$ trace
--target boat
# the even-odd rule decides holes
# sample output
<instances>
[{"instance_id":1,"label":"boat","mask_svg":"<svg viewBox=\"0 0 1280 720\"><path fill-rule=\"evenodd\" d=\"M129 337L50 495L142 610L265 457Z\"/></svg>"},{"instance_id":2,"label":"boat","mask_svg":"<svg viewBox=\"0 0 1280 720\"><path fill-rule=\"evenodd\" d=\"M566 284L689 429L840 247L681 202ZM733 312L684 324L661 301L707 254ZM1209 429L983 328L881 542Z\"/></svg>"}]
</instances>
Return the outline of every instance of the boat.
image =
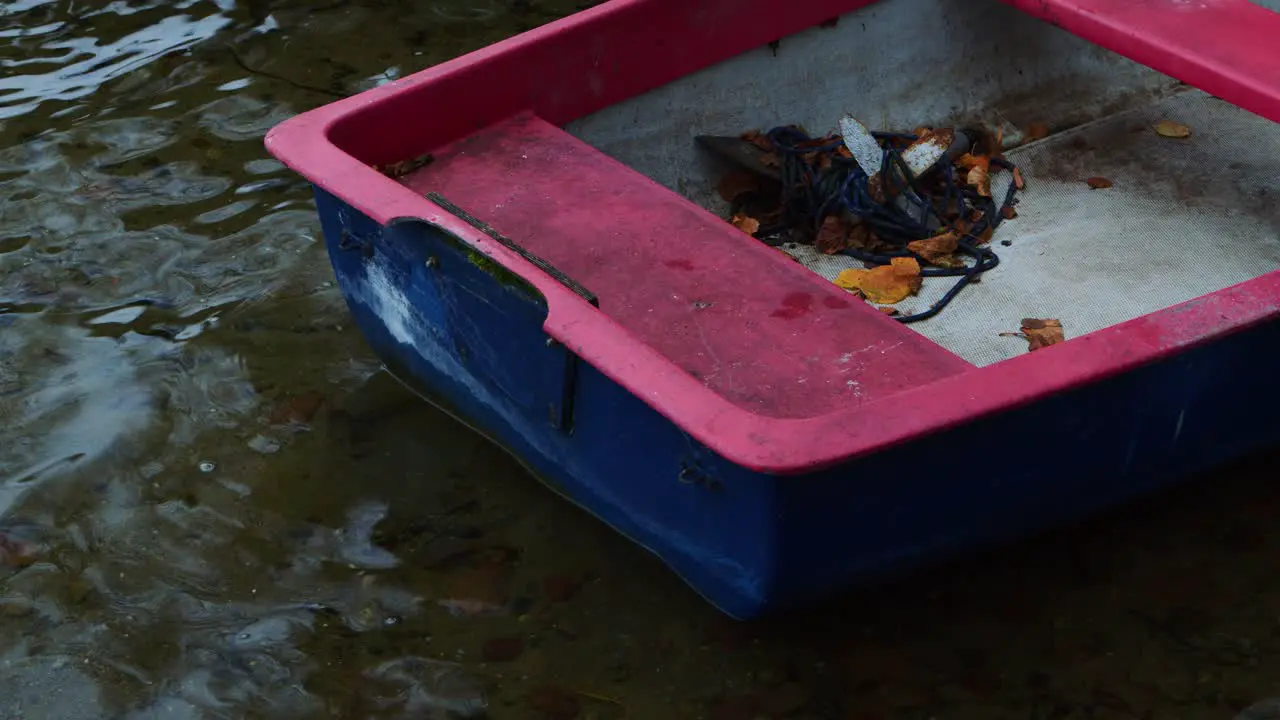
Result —
<instances>
[{"instance_id":1,"label":"boat","mask_svg":"<svg viewBox=\"0 0 1280 720\"><path fill-rule=\"evenodd\" d=\"M390 373L518 458L541 481L659 558L721 612L742 620L806 607L910 569L920 572L953 555L1020 539L1113 508L1278 440L1280 384L1270 380L1280 342L1280 57L1280 14L1264 0L699 0L613 0L282 122L265 139L269 152L310 182L333 270L355 321ZM788 131L801 138L788 147L830 150L847 169L841 198L908 198L907 186L939 168L969 199L997 201L1012 182L1017 201L989 231L951 278L920 272L920 253L894 250L888 264L859 256L850 224L836 253L761 235L717 189L752 161L713 149L718 137L776 149ZM971 142L905 174L906 149L943 131ZM884 267L918 278L905 297L885 300L858 284ZM980 135L995 191L951 175L976 157ZM854 155L856 135L884 152Z\"/></svg>"}]
</instances>

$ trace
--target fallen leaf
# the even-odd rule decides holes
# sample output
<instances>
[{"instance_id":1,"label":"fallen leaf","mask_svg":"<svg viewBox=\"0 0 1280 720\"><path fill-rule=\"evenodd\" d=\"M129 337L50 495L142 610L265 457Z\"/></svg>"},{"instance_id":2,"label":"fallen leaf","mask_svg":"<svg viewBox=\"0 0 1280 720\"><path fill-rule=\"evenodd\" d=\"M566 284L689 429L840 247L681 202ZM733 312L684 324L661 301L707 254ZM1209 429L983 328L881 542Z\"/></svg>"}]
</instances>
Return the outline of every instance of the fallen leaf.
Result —
<instances>
[{"instance_id":1,"label":"fallen leaf","mask_svg":"<svg viewBox=\"0 0 1280 720\"><path fill-rule=\"evenodd\" d=\"M760 229L760 224L758 220L752 217L745 215L734 215L730 220L731 224L741 231L751 236Z\"/></svg>"},{"instance_id":2,"label":"fallen leaf","mask_svg":"<svg viewBox=\"0 0 1280 720\"><path fill-rule=\"evenodd\" d=\"M969 169L966 179L967 184L974 187L980 196L985 197L991 197L991 186L989 174L987 169L979 164Z\"/></svg>"},{"instance_id":3,"label":"fallen leaf","mask_svg":"<svg viewBox=\"0 0 1280 720\"><path fill-rule=\"evenodd\" d=\"M1162 120L1153 126L1156 133L1161 136L1170 138L1181 139L1189 138L1192 132L1189 126L1169 120Z\"/></svg>"},{"instance_id":4,"label":"fallen leaf","mask_svg":"<svg viewBox=\"0 0 1280 720\"><path fill-rule=\"evenodd\" d=\"M729 173L722 177L717 187L719 195L727 202L732 202L745 193L758 192L760 188L758 175L744 170Z\"/></svg>"},{"instance_id":5,"label":"fallen leaf","mask_svg":"<svg viewBox=\"0 0 1280 720\"><path fill-rule=\"evenodd\" d=\"M827 255L835 254L849 247L849 230L838 215L832 215L825 218L815 237L814 245L819 250Z\"/></svg>"},{"instance_id":6,"label":"fallen leaf","mask_svg":"<svg viewBox=\"0 0 1280 720\"><path fill-rule=\"evenodd\" d=\"M1015 208L1011 205L1007 205L1002 207L1001 212L1003 218L1007 220L1013 219L1017 217L1017 213Z\"/></svg>"},{"instance_id":7,"label":"fallen leaf","mask_svg":"<svg viewBox=\"0 0 1280 720\"><path fill-rule=\"evenodd\" d=\"M1112 187L1114 185L1108 178L1095 176L1086 179L1086 183L1093 189L1104 189Z\"/></svg>"},{"instance_id":8,"label":"fallen leaf","mask_svg":"<svg viewBox=\"0 0 1280 720\"><path fill-rule=\"evenodd\" d=\"M959 237L954 231L946 231L926 239L908 242L908 249L921 257L928 263L937 264L941 258L948 257L956 250Z\"/></svg>"},{"instance_id":9,"label":"fallen leaf","mask_svg":"<svg viewBox=\"0 0 1280 720\"><path fill-rule=\"evenodd\" d=\"M890 316L894 316L899 314L899 312L896 308L887 306L881 306L876 309L884 314Z\"/></svg>"},{"instance_id":10,"label":"fallen leaf","mask_svg":"<svg viewBox=\"0 0 1280 720\"><path fill-rule=\"evenodd\" d=\"M976 167L980 167L985 170L989 170L990 158L984 155L974 155L970 153L965 153L955 160L956 165L966 170L970 170Z\"/></svg>"},{"instance_id":11,"label":"fallen leaf","mask_svg":"<svg viewBox=\"0 0 1280 720\"><path fill-rule=\"evenodd\" d=\"M872 246L876 241L869 227L865 224L859 223L851 228L847 238L847 247L866 249Z\"/></svg>"},{"instance_id":12,"label":"fallen leaf","mask_svg":"<svg viewBox=\"0 0 1280 720\"><path fill-rule=\"evenodd\" d=\"M919 291L922 285L921 269L917 259L909 257L894 257L890 264L868 269L851 268L843 271L835 278L835 284L847 290L856 291L869 301L878 304L894 304Z\"/></svg>"},{"instance_id":13,"label":"fallen leaf","mask_svg":"<svg viewBox=\"0 0 1280 720\"><path fill-rule=\"evenodd\" d=\"M1022 337L1028 341L1028 351L1035 351L1064 341L1065 337L1060 320L1056 319L1046 319L1024 318L1021 322L1020 332L1014 333L1001 333L1002 336L1011 336Z\"/></svg>"},{"instance_id":14,"label":"fallen leaf","mask_svg":"<svg viewBox=\"0 0 1280 720\"><path fill-rule=\"evenodd\" d=\"M1017 190L1021 190L1025 189L1025 182L1023 177L1019 168L1015 167L1012 172L1015 186Z\"/></svg>"},{"instance_id":15,"label":"fallen leaf","mask_svg":"<svg viewBox=\"0 0 1280 720\"><path fill-rule=\"evenodd\" d=\"M1050 128L1046 123L1040 122L1031 122L1024 130L1024 142L1030 142L1042 139L1046 137L1050 134Z\"/></svg>"}]
</instances>

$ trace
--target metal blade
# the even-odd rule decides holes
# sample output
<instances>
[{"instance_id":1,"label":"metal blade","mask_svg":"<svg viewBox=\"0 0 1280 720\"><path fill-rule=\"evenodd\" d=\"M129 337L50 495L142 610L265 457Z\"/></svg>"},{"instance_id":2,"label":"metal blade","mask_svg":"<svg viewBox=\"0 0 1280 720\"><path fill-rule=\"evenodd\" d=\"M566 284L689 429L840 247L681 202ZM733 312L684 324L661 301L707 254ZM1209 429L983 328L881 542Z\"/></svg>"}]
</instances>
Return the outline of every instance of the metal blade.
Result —
<instances>
[{"instance_id":1,"label":"metal blade","mask_svg":"<svg viewBox=\"0 0 1280 720\"><path fill-rule=\"evenodd\" d=\"M739 165L748 170L775 180L781 180L779 169L776 165L765 165L761 161L767 154L754 144L737 136L716 136L702 135L695 138L697 142L716 154Z\"/></svg>"},{"instance_id":2,"label":"metal blade","mask_svg":"<svg viewBox=\"0 0 1280 720\"><path fill-rule=\"evenodd\" d=\"M850 115L846 115L840 120L839 125L843 141L857 163L870 178L881 171L883 159L883 151L869 130L861 123Z\"/></svg>"}]
</instances>

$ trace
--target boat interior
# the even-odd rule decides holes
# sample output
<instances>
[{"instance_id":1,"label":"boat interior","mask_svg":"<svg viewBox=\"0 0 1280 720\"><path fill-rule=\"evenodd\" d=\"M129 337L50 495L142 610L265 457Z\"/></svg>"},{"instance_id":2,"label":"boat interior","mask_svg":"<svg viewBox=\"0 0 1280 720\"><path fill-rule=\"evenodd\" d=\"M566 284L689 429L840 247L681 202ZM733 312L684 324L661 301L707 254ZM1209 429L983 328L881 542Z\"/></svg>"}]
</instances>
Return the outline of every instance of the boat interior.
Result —
<instances>
[{"instance_id":1,"label":"boat interior","mask_svg":"<svg viewBox=\"0 0 1280 720\"><path fill-rule=\"evenodd\" d=\"M420 194L438 193L594 292L602 312L741 408L772 417L811 417L1024 355L1029 343L1016 334L1023 318L1060 319L1067 341L1280 269L1280 124L1178 81L998 0L881 0L823 22L566 122L525 111L431 149L434 161L399 178ZM862 260L800 244L766 245L727 222L731 211L716 186L733 165L694 140L701 135L733 136L794 123L816 136L837 132L846 113L873 130L909 132L918 127L981 126L1001 135L1004 153L1025 179L1015 217L1002 222L989 240L1000 264L963 289L935 317L902 324L832 282L842 270L864 267ZM916 294L895 305L905 315L929 308L954 281L930 276ZM1180 12L1191 0L1160 0L1153 11ZM1013 175L993 170L993 194L1000 197ZM1279 0L1247 0L1279 20ZM1187 129L1189 137L1155 131L1163 122Z\"/></svg>"}]
</instances>

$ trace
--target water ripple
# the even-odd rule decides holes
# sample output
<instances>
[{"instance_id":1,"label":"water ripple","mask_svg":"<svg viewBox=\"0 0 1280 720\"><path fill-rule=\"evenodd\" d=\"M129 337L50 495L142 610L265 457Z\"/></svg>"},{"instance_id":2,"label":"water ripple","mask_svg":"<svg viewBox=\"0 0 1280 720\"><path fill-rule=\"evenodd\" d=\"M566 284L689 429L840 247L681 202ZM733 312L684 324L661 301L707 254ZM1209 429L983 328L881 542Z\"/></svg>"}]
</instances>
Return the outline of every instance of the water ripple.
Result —
<instances>
[{"instance_id":1,"label":"water ripple","mask_svg":"<svg viewBox=\"0 0 1280 720\"><path fill-rule=\"evenodd\" d=\"M105 84L139 69L166 53L191 46L212 36L231 22L226 16L218 15L197 18L186 15L170 15L112 42L105 42L89 37L74 37L42 44L43 50L64 51L60 66L41 73L8 74L0 77L0 120L29 113L47 102L76 100L94 94Z\"/></svg>"}]
</instances>

